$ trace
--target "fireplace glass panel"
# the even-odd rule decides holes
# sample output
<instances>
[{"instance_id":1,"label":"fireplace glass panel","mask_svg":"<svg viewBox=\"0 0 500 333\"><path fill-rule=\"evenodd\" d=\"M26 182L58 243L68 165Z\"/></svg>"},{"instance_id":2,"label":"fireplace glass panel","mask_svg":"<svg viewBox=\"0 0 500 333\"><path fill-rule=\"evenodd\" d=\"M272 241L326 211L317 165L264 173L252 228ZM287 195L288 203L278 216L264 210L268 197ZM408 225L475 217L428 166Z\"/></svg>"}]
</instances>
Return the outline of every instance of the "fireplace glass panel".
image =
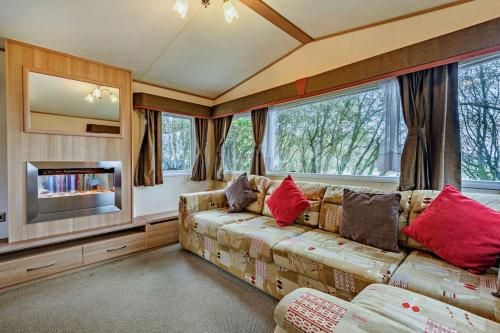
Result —
<instances>
[{"instance_id":1,"label":"fireplace glass panel","mask_svg":"<svg viewBox=\"0 0 500 333\"><path fill-rule=\"evenodd\" d=\"M121 181L120 172L120 162L30 162L28 166L28 223L43 222L73 217L120 211L121 206L120 185Z\"/></svg>"}]
</instances>

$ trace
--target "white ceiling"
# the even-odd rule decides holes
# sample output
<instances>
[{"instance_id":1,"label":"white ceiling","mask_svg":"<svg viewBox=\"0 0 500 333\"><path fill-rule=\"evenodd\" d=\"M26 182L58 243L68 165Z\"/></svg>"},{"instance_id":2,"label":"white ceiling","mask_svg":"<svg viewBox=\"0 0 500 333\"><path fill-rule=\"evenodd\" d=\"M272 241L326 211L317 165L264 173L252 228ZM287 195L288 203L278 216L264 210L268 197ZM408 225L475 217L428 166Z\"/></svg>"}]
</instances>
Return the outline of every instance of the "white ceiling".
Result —
<instances>
[{"instance_id":1,"label":"white ceiling","mask_svg":"<svg viewBox=\"0 0 500 333\"><path fill-rule=\"evenodd\" d=\"M222 0L213 0L209 8L203 8L198 0L191 0L187 18L183 19L171 9L175 0L0 0L0 37L10 38L79 56L132 70L134 79L157 84L211 98L216 97L280 58L299 46L299 42L238 1L233 2L239 13L240 19L229 24L224 21L222 10ZM311 36L315 38L436 6L453 1L434 0L263 0L269 5Z\"/></svg>"},{"instance_id":2,"label":"white ceiling","mask_svg":"<svg viewBox=\"0 0 500 333\"><path fill-rule=\"evenodd\" d=\"M29 96L30 110L33 112L39 112L53 114L88 118L106 120L119 121L119 103L112 103L109 97L111 93L118 97L120 91L116 88L102 86L103 91L103 95L101 99L95 99L93 103L86 102L84 98L98 86L95 84L53 76L30 72L29 75Z\"/></svg>"},{"instance_id":3,"label":"white ceiling","mask_svg":"<svg viewBox=\"0 0 500 333\"><path fill-rule=\"evenodd\" d=\"M451 0L335 0L262 0L267 4L312 37L316 38L393 18L455 1Z\"/></svg>"}]
</instances>

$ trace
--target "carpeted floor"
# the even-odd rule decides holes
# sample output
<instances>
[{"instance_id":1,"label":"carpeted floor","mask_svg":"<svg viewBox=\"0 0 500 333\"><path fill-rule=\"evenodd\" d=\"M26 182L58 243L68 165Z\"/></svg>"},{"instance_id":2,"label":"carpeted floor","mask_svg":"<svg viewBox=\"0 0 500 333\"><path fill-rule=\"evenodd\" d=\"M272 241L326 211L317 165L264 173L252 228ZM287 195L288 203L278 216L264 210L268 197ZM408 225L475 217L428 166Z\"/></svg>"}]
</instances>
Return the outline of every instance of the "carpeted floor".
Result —
<instances>
[{"instance_id":1,"label":"carpeted floor","mask_svg":"<svg viewBox=\"0 0 500 333\"><path fill-rule=\"evenodd\" d=\"M0 332L200 332L235 333L272 332L275 326L273 322L273 313L277 300L202 259L174 245L108 263L88 269L25 286L0 294Z\"/></svg>"}]
</instances>

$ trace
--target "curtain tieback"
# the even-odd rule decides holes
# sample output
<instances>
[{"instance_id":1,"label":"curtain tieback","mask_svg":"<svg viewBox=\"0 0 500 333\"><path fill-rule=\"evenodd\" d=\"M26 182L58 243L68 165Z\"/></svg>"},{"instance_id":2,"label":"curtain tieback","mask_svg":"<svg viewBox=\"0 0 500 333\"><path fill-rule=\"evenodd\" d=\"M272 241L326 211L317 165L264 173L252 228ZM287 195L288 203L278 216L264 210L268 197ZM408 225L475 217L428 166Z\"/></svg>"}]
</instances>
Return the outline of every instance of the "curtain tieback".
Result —
<instances>
[{"instance_id":1,"label":"curtain tieback","mask_svg":"<svg viewBox=\"0 0 500 333\"><path fill-rule=\"evenodd\" d=\"M420 137L424 137L425 135L425 128L417 126L413 126L408 129L408 136L414 135L418 135Z\"/></svg>"},{"instance_id":2,"label":"curtain tieback","mask_svg":"<svg viewBox=\"0 0 500 333\"><path fill-rule=\"evenodd\" d=\"M254 147L254 151L261 151L262 147L261 145L255 145Z\"/></svg>"}]
</instances>

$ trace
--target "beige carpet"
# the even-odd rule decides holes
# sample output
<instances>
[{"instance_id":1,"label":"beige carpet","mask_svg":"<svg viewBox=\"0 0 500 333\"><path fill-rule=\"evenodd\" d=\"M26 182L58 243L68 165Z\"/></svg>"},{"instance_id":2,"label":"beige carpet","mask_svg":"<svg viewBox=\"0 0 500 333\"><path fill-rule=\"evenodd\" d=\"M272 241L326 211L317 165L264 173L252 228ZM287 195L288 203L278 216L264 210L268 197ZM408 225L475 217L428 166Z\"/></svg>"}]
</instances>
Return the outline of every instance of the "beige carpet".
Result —
<instances>
[{"instance_id":1,"label":"beige carpet","mask_svg":"<svg viewBox=\"0 0 500 333\"><path fill-rule=\"evenodd\" d=\"M277 300L191 253L182 250L176 245L114 261L95 267L22 287L0 294L0 332L199 332L236 333L271 332L274 328L273 313Z\"/></svg>"}]
</instances>

